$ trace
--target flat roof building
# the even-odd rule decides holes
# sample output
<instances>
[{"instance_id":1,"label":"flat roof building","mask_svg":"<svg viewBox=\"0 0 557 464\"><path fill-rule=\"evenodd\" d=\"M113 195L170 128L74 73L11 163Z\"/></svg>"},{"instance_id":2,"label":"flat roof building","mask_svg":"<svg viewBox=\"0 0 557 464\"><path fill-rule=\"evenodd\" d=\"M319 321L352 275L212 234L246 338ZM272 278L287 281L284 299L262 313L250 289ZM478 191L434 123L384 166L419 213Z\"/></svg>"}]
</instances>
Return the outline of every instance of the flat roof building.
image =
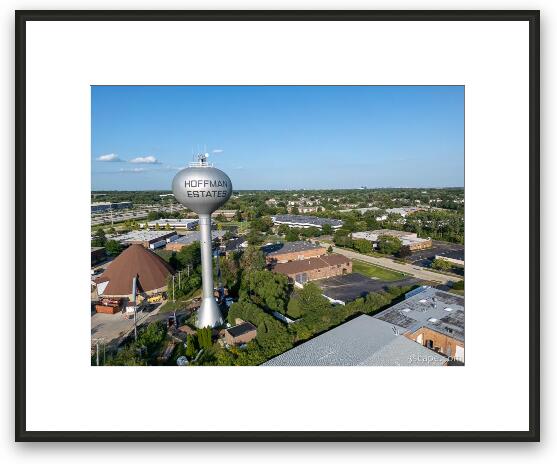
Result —
<instances>
[{"instance_id":1,"label":"flat roof building","mask_svg":"<svg viewBox=\"0 0 557 464\"><path fill-rule=\"evenodd\" d=\"M264 246L260 249L266 254L266 259L267 263L286 263L286 262L313 258L324 255L327 251L325 247L306 241L296 241L292 242L278 243Z\"/></svg>"},{"instance_id":2,"label":"flat roof building","mask_svg":"<svg viewBox=\"0 0 557 464\"><path fill-rule=\"evenodd\" d=\"M431 238L425 239L417 237L417 234L411 232L387 229L380 229L378 230L359 232L352 232L352 239L363 239L375 243L378 241L381 236L389 236L398 238L401 242L403 246L407 246L412 251L420 250L433 247Z\"/></svg>"},{"instance_id":3,"label":"flat roof building","mask_svg":"<svg viewBox=\"0 0 557 464\"><path fill-rule=\"evenodd\" d=\"M174 239L177 235L175 231L161 231L139 230L135 230L124 234L112 237L112 239L119 242L125 246L135 244L139 244L147 248L153 249L160 248L166 245L166 243Z\"/></svg>"},{"instance_id":4,"label":"flat roof building","mask_svg":"<svg viewBox=\"0 0 557 464\"><path fill-rule=\"evenodd\" d=\"M448 359L437 353L431 351L417 343L401 335L393 325L366 315L361 315L298 346L264 363L267 366L441 366L446 365Z\"/></svg>"},{"instance_id":5,"label":"flat roof building","mask_svg":"<svg viewBox=\"0 0 557 464\"><path fill-rule=\"evenodd\" d=\"M184 247L200 241L200 237L201 235L199 231L192 231L182 235L178 236L175 240L169 241L166 245L166 249L172 251L178 252ZM212 230L211 233L213 242L216 239L221 239L226 233L226 231L218 230Z\"/></svg>"},{"instance_id":6,"label":"flat roof building","mask_svg":"<svg viewBox=\"0 0 557 464\"><path fill-rule=\"evenodd\" d=\"M146 226L150 229L155 229L157 226L161 229L170 228L175 229L179 229L192 230L196 228L199 223L198 219L174 219L160 219L148 222Z\"/></svg>"},{"instance_id":7,"label":"flat roof building","mask_svg":"<svg viewBox=\"0 0 557 464\"><path fill-rule=\"evenodd\" d=\"M417 342L430 349L451 357L460 362L464 362L464 297L429 287L421 287L422 291L413 291L412 295L401 302L379 313L373 317L397 326L405 336Z\"/></svg>"},{"instance_id":8,"label":"flat roof building","mask_svg":"<svg viewBox=\"0 0 557 464\"><path fill-rule=\"evenodd\" d=\"M334 229L341 228L343 224L342 220L300 215L289 215L277 215L272 217L274 224L285 224L292 227L305 228L313 227L322 228L326 224L330 225Z\"/></svg>"},{"instance_id":9,"label":"flat roof building","mask_svg":"<svg viewBox=\"0 0 557 464\"><path fill-rule=\"evenodd\" d=\"M134 207L133 206L132 202L126 201L124 202L119 202L115 203L111 202L96 202L91 204L91 213L97 213L104 212L112 210L116 210L127 209Z\"/></svg>"},{"instance_id":10,"label":"flat roof building","mask_svg":"<svg viewBox=\"0 0 557 464\"><path fill-rule=\"evenodd\" d=\"M284 274L292 281L302 285L309 281L321 279L334 276L351 273L352 271L352 261L348 258L342 255L333 253L333 254L319 256L314 258L275 264L272 269L273 272Z\"/></svg>"}]
</instances>

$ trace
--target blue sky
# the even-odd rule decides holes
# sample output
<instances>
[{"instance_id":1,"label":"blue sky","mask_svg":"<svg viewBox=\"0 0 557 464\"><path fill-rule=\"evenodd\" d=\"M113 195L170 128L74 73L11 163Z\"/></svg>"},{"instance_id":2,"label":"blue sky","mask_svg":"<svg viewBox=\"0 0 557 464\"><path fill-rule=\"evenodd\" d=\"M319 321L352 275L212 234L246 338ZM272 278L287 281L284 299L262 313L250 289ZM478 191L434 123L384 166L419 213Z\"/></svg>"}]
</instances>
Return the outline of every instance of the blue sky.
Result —
<instances>
[{"instance_id":1,"label":"blue sky","mask_svg":"<svg viewBox=\"0 0 557 464\"><path fill-rule=\"evenodd\" d=\"M192 159L192 152L205 146L212 162L230 176L235 189L297 189L377 187L462 187L464 183L464 86L140 86L92 86L92 190L169 190L173 176Z\"/></svg>"}]
</instances>

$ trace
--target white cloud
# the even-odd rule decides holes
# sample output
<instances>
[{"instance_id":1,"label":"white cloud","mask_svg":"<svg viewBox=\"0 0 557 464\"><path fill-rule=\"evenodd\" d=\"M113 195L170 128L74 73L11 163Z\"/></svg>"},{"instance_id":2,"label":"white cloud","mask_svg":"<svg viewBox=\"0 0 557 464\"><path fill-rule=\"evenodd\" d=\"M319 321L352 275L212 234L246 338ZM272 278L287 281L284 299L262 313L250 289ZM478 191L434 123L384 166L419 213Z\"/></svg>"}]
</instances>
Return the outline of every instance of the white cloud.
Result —
<instances>
[{"instance_id":1,"label":"white cloud","mask_svg":"<svg viewBox=\"0 0 557 464\"><path fill-rule=\"evenodd\" d=\"M224 152L224 150L222 149L216 149L212 150L212 153L215 154L219 154Z\"/></svg>"},{"instance_id":2,"label":"white cloud","mask_svg":"<svg viewBox=\"0 0 557 464\"><path fill-rule=\"evenodd\" d=\"M113 153L109 153L111 154L106 154L102 155L95 159L98 161L107 162L121 162L125 160L120 159L118 155Z\"/></svg>"},{"instance_id":3,"label":"white cloud","mask_svg":"<svg viewBox=\"0 0 557 464\"><path fill-rule=\"evenodd\" d=\"M120 168L120 172L125 173L140 173L148 171L144 168L125 168L127 169L122 168L121 170Z\"/></svg>"},{"instance_id":4,"label":"white cloud","mask_svg":"<svg viewBox=\"0 0 557 464\"><path fill-rule=\"evenodd\" d=\"M129 161L130 163L143 164L160 164L160 161L157 160L155 156L150 155L148 156L138 157L134 158Z\"/></svg>"}]
</instances>

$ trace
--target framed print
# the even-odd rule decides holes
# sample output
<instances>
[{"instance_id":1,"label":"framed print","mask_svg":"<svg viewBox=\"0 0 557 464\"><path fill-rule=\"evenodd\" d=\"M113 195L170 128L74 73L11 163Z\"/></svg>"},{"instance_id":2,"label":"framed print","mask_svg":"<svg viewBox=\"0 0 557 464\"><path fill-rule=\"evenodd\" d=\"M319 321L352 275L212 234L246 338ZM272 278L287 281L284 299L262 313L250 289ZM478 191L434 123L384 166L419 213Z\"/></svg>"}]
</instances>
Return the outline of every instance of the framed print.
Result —
<instances>
[{"instance_id":1,"label":"framed print","mask_svg":"<svg viewBox=\"0 0 557 464\"><path fill-rule=\"evenodd\" d=\"M17 11L16 16L16 403L15 436L17 441L539 441L539 11ZM516 211L524 212L510 234L501 224Z\"/></svg>"}]
</instances>

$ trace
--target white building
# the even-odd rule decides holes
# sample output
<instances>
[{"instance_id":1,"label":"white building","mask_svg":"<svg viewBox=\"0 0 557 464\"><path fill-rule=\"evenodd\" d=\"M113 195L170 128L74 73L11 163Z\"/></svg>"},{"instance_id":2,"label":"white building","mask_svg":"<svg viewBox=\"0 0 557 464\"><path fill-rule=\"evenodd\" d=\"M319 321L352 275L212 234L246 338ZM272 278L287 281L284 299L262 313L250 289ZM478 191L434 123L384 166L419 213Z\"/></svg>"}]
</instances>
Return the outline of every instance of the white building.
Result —
<instances>
[{"instance_id":1,"label":"white building","mask_svg":"<svg viewBox=\"0 0 557 464\"><path fill-rule=\"evenodd\" d=\"M150 229L154 229L158 226L160 229L164 229L168 227L172 229L194 230L197 226L199 222L198 219L158 219L147 223L147 227Z\"/></svg>"}]
</instances>

